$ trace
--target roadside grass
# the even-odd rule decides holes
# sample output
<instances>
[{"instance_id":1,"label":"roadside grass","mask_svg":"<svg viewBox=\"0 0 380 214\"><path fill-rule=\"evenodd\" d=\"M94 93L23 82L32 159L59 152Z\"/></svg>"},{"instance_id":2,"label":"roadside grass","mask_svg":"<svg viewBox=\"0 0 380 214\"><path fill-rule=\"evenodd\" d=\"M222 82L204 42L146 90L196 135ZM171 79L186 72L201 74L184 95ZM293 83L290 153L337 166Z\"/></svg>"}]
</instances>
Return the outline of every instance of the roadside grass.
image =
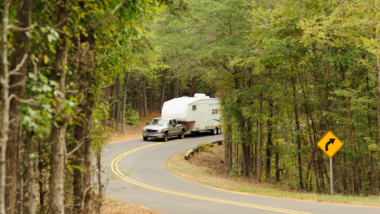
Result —
<instances>
[{"instance_id":1,"label":"roadside grass","mask_svg":"<svg viewBox=\"0 0 380 214\"><path fill-rule=\"evenodd\" d=\"M118 201L113 199L108 198L104 198L103 205L100 212L102 214L150 214L161 214L161 213L154 211L151 210L147 208L132 204L130 204Z\"/></svg>"},{"instance_id":2,"label":"roadside grass","mask_svg":"<svg viewBox=\"0 0 380 214\"><path fill-rule=\"evenodd\" d=\"M237 177L230 177L224 170L221 155L224 151L224 146L214 146L206 152L203 151L196 154L188 160L183 159L187 151L178 154L172 157L167 161L166 166L168 170L186 179L223 190L231 191L240 194L251 194L285 198L289 199L304 200L320 202L340 203L362 205L380 206L380 197L372 196L352 196L338 195L319 194L296 190L285 187L278 187L274 184L267 184L259 183L251 178Z\"/></svg>"}]
</instances>

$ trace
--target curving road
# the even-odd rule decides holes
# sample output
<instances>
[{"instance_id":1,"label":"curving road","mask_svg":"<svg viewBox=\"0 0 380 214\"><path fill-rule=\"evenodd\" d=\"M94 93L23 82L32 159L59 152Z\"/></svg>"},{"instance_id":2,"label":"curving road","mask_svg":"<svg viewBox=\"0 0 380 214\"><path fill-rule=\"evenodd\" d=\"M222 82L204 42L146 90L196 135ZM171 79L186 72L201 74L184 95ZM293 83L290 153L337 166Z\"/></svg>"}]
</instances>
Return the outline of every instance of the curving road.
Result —
<instances>
[{"instance_id":1,"label":"curving road","mask_svg":"<svg viewBox=\"0 0 380 214\"><path fill-rule=\"evenodd\" d=\"M165 167L165 163L169 158L178 153L194 147L201 142L211 142L223 138L219 135L215 136L203 133L195 138L188 134L184 140L179 140L174 138L165 143L158 141L144 141L142 139L133 139L111 144L106 147L102 159L103 166L108 166L109 172L102 175L108 180L106 196L111 198L122 201L138 205L167 214L195 214L212 213L225 214L236 213L243 214L247 213L268 214L280 213L299 214L337 214L341 213L348 214L380 214L380 207L378 207L337 204L317 202L302 201L234 193L220 190L210 187L192 182L170 173Z\"/></svg>"}]
</instances>

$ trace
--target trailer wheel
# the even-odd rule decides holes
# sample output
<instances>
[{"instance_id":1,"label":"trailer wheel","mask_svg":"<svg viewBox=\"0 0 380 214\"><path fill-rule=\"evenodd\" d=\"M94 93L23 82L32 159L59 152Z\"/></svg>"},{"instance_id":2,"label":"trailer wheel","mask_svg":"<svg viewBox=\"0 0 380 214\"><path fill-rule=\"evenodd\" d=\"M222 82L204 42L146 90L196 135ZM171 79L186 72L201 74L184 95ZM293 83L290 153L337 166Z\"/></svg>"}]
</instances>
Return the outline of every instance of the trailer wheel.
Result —
<instances>
[{"instance_id":1,"label":"trailer wheel","mask_svg":"<svg viewBox=\"0 0 380 214\"><path fill-rule=\"evenodd\" d=\"M143 140L146 141L148 140L148 137L143 137Z\"/></svg>"},{"instance_id":2,"label":"trailer wheel","mask_svg":"<svg viewBox=\"0 0 380 214\"><path fill-rule=\"evenodd\" d=\"M182 130L180 135L177 136L181 139L185 138L184 137L184 131Z\"/></svg>"},{"instance_id":3,"label":"trailer wheel","mask_svg":"<svg viewBox=\"0 0 380 214\"><path fill-rule=\"evenodd\" d=\"M222 128L219 128L219 135L222 134Z\"/></svg>"},{"instance_id":4,"label":"trailer wheel","mask_svg":"<svg viewBox=\"0 0 380 214\"><path fill-rule=\"evenodd\" d=\"M164 133L164 136L163 141L166 142L168 141L168 133Z\"/></svg>"},{"instance_id":5,"label":"trailer wheel","mask_svg":"<svg viewBox=\"0 0 380 214\"><path fill-rule=\"evenodd\" d=\"M218 129L216 128L213 130L212 131L213 135L217 135L218 133Z\"/></svg>"}]
</instances>

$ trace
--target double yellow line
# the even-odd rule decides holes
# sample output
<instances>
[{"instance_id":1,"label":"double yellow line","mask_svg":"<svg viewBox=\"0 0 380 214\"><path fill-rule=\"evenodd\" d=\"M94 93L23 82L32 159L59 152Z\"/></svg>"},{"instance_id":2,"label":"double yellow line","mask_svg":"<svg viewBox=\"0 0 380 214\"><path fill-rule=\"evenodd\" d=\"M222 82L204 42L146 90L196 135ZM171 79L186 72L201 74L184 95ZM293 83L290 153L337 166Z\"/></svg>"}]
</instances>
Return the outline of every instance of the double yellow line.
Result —
<instances>
[{"instance_id":1,"label":"double yellow line","mask_svg":"<svg viewBox=\"0 0 380 214\"><path fill-rule=\"evenodd\" d=\"M205 201L215 202L225 204L235 205L239 206L259 209L283 213L294 214L311 214L309 213L289 210L269 207L256 205L252 204L235 202L231 201L217 199L199 196L172 191L159 188L144 184L127 177L118 169L118 164L120 160L128 155L143 149L157 145L162 144L160 143L156 144L151 144L140 147L137 148L124 153L118 156L112 161L111 166L112 171L119 177L124 180L130 183L134 184L138 186L157 191L174 195L181 196L189 198L197 199Z\"/></svg>"}]
</instances>

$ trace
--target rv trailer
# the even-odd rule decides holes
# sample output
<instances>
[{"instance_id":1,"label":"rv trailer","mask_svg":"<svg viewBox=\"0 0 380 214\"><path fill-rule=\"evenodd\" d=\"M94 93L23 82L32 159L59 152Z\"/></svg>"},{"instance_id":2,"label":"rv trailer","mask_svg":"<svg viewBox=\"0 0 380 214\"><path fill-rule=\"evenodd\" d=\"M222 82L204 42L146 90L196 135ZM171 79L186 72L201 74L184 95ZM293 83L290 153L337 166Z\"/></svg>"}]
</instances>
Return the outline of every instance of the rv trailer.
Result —
<instances>
[{"instance_id":1,"label":"rv trailer","mask_svg":"<svg viewBox=\"0 0 380 214\"><path fill-rule=\"evenodd\" d=\"M161 117L166 118L175 118L179 124L186 124L187 131L191 131L193 134L198 133L201 131L210 131L214 134L221 134L222 130L220 123L221 121L221 116L219 110L220 108L219 99L215 98L211 98L203 94L197 93L192 97L185 97L175 98L164 103L163 105Z\"/></svg>"}]
</instances>

